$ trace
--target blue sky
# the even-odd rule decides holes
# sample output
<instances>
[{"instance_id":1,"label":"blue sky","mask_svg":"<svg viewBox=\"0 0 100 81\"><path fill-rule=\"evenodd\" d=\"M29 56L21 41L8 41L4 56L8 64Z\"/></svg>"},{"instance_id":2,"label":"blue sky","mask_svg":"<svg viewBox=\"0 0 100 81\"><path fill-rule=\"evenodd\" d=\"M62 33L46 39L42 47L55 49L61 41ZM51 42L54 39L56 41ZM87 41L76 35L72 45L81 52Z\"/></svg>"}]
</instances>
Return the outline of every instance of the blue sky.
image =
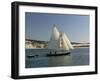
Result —
<instances>
[{"instance_id":1,"label":"blue sky","mask_svg":"<svg viewBox=\"0 0 100 81\"><path fill-rule=\"evenodd\" d=\"M49 41L51 34L52 29L54 24L56 24L61 31L65 32L69 39L70 40L74 42L82 42L84 41L89 42L89 16L87 15L80 15L64 14L56 14L42 13L38 13L26 12L25 15L25 35L26 39L40 40Z\"/></svg>"}]
</instances>

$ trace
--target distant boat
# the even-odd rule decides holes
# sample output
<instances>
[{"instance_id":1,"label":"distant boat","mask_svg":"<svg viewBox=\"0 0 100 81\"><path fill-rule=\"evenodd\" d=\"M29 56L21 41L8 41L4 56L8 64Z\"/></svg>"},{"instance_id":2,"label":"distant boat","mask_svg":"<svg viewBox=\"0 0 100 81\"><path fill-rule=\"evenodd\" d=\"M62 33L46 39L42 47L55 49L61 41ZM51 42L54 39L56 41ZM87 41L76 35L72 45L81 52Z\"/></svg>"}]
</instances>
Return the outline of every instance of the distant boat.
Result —
<instances>
[{"instance_id":1,"label":"distant boat","mask_svg":"<svg viewBox=\"0 0 100 81\"><path fill-rule=\"evenodd\" d=\"M69 55L70 54L70 50L74 49L71 43L65 33L58 30L56 25L54 25L52 32L52 34L50 40L48 44L48 49L50 49L50 53L47 54L47 56L56 56Z\"/></svg>"},{"instance_id":2,"label":"distant boat","mask_svg":"<svg viewBox=\"0 0 100 81\"><path fill-rule=\"evenodd\" d=\"M37 57L40 55L27 55L28 58Z\"/></svg>"}]
</instances>

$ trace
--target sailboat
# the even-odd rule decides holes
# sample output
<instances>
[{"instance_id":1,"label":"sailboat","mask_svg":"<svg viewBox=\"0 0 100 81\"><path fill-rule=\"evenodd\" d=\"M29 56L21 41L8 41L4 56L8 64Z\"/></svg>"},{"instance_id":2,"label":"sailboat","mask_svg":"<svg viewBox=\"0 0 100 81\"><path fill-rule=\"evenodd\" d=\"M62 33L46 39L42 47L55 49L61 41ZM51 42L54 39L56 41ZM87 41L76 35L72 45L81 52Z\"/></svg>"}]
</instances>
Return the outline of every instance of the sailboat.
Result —
<instances>
[{"instance_id":1,"label":"sailboat","mask_svg":"<svg viewBox=\"0 0 100 81\"><path fill-rule=\"evenodd\" d=\"M48 44L48 49L50 49L50 52L46 55L49 56L56 56L69 55L70 54L70 50L74 49L70 41L64 32L62 32L58 30L56 25L53 26L52 34L50 40Z\"/></svg>"}]
</instances>

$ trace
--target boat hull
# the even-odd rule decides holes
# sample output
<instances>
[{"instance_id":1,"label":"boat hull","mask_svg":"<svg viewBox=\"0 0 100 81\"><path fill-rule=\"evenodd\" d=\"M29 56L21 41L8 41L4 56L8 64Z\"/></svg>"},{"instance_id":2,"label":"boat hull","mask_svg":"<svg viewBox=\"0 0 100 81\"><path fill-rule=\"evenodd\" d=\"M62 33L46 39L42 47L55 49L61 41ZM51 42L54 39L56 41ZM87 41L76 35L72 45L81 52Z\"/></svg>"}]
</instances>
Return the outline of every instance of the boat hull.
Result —
<instances>
[{"instance_id":1,"label":"boat hull","mask_svg":"<svg viewBox=\"0 0 100 81\"><path fill-rule=\"evenodd\" d=\"M70 55L70 52L66 52L68 53L64 53L54 54L47 54L47 56L61 56L66 55Z\"/></svg>"}]
</instances>

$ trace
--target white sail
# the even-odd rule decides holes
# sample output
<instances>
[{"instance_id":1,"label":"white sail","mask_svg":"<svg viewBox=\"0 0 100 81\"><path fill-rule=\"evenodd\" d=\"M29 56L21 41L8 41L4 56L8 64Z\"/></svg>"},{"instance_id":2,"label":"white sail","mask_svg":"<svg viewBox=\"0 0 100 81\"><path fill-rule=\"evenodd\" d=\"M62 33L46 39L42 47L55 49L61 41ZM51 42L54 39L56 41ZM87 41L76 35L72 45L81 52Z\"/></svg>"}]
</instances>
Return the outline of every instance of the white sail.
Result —
<instances>
[{"instance_id":1,"label":"white sail","mask_svg":"<svg viewBox=\"0 0 100 81\"><path fill-rule=\"evenodd\" d=\"M68 44L67 43L64 37L64 34L62 34L62 36L63 48L65 50L69 50Z\"/></svg>"},{"instance_id":2,"label":"white sail","mask_svg":"<svg viewBox=\"0 0 100 81\"><path fill-rule=\"evenodd\" d=\"M59 32L56 26L55 25L52 31L51 39L54 40L58 40L59 36Z\"/></svg>"},{"instance_id":3,"label":"white sail","mask_svg":"<svg viewBox=\"0 0 100 81\"><path fill-rule=\"evenodd\" d=\"M65 41L66 39L67 46L68 44L69 49L74 49L71 43L65 33L63 34Z\"/></svg>"},{"instance_id":4,"label":"white sail","mask_svg":"<svg viewBox=\"0 0 100 81\"><path fill-rule=\"evenodd\" d=\"M64 37L64 33L60 32L60 35L58 41L59 39L59 49L65 50L69 50L69 48L66 41Z\"/></svg>"},{"instance_id":5,"label":"white sail","mask_svg":"<svg viewBox=\"0 0 100 81\"><path fill-rule=\"evenodd\" d=\"M49 49L56 49L57 50L59 46L58 45L59 33L58 29L57 29L55 25L52 31L52 33L48 46Z\"/></svg>"}]
</instances>

